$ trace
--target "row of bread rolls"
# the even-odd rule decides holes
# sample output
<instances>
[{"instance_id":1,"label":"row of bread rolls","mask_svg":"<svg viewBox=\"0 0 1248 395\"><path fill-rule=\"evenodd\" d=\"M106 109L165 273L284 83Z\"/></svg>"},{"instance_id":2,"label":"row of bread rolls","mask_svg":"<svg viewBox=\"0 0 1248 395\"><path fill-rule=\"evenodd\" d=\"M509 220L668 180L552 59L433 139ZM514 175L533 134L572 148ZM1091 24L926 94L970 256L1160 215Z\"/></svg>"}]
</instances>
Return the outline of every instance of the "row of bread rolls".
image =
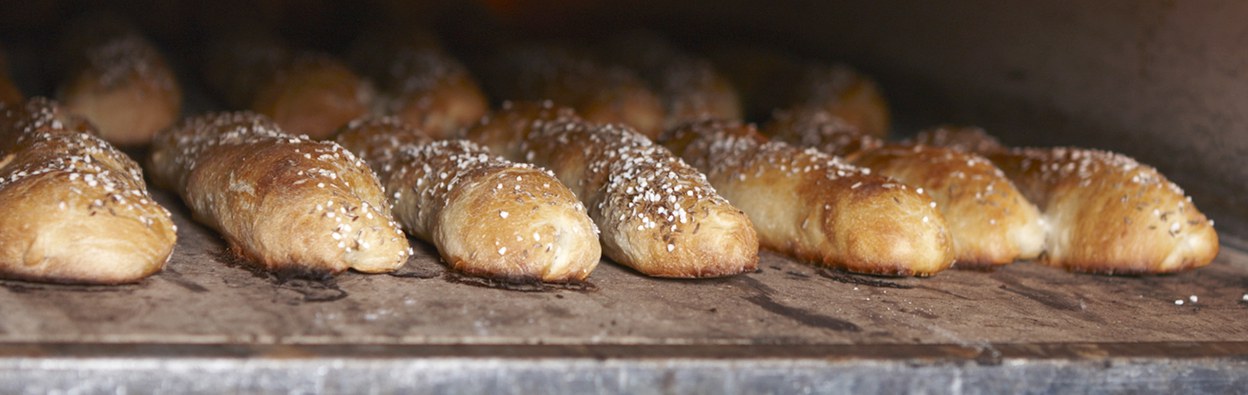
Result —
<instances>
[{"instance_id":1,"label":"row of bread rolls","mask_svg":"<svg viewBox=\"0 0 1248 395\"><path fill-rule=\"evenodd\" d=\"M651 57L598 56L547 43L518 45L498 51L483 69L494 97L554 100L507 105L470 128L463 128L485 111L484 96L464 67L430 41L414 34L360 41L351 63L369 77L358 77L346 64L324 54L299 54L265 35L241 35L220 40L210 53L204 77L233 106L258 113L211 114L188 120L156 137L150 162L157 184L179 191L199 220L223 233L233 250L266 269L317 274L353 269L368 272L391 271L406 260L406 243L388 211L392 206L409 233L435 244L452 268L475 275L554 281L585 278L598 254L584 240L585 221L555 221L577 237L563 253L540 244L541 231L525 232L555 214L520 216L521 226L469 227L483 209L512 214L502 196L470 198L493 168L545 173L490 156L469 142L432 143L427 140L466 135L506 158L547 167L584 203L601 232L603 254L648 275L675 277L723 276L753 270L759 244L801 259L856 272L889 275L930 275L953 265L990 267L1032 257L1074 270L1109 273L1168 272L1207 264L1217 252L1217 240L1210 224L1173 185L1154 171L1116 155L1075 151L983 149L972 152L927 143L886 144L876 137L887 133L888 111L875 83L846 68L779 62L767 57L718 56L746 91L745 102L783 108L765 130L774 143L751 126L732 121L743 112L729 84L707 63L653 37L620 37L608 47L648 53ZM1152 207L1161 226L1127 216L1122 226L1086 219L1123 179L1151 187L1137 197ZM358 121L339 134L341 142L372 141L350 149L380 158L370 162L384 183L340 146L310 141L299 133L323 140L342 127L371 113L395 114L397 121ZM116 87L106 66L75 71L75 85ZM153 64L172 73L157 59L131 68L141 83L159 79L149 72ZM793 72L792 83L768 85L756 81L779 72ZM389 222L360 228L342 224L344 216ZM1081 177L1076 193L1061 189L1070 173ZM537 263L502 260L498 257L547 255ZM340 211L318 213L313 203L325 198ZM1045 171L1046 160L1077 171ZM1090 182L1108 185L1101 194L1088 192ZM88 88L90 103L106 96ZM161 108L156 104L130 104L141 109ZM233 169L242 161L256 164L246 169ZM302 187L320 175L316 189ZM296 210L269 220L271 212ZM557 187L542 197L563 196ZM290 235L275 229L307 229ZM132 117L130 125L149 125ZM432 163L448 171L430 171Z\"/></svg>"}]
</instances>

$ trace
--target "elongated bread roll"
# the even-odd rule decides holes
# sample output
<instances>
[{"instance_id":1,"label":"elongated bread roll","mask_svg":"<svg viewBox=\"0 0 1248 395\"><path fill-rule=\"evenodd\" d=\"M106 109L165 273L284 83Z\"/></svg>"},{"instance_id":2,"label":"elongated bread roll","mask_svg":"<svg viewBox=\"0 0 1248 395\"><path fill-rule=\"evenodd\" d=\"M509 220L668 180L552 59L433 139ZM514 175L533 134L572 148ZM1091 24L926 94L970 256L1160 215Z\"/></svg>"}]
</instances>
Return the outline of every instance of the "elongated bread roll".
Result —
<instances>
[{"instance_id":1,"label":"elongated bread roll","mask_svg":"<svg viewBox=\"0 0 1248 395\"><path fill-rule=\"evenodd\" d=\"M435 245L450 268L471 275L517 281L537 280L555 282L585 279L598 264L601 254L596 227L590 220L582 203L550 173L527 164L513 163L488 153L486 149L466 140L433 141L419 130L406 126L395 118L354 121L337 136L337 141L366 160L378 173L386 192L394 201L394 213L409 233Z\"/></svg>"},{"instance_id":2,"label":"elongated bread roll","mask_svg":"<svg viewBox=\"0 0 1248 395\"><path fill-rule=\"evenodd\" d=\"M771 49L741 47L731 47L713 51L712 57L733 83L741 89L749 115L758 118L767 118L772 111L784 109L795 110L805 107L816 107L828 111L847 122L865 134L882 138L888 135L891 121L887 102L877 84L870 78L843 64L827 64L796 59Z\"/></svg>"},{"instance_id":3,"label":"elongated bread roll","mask_svg":"<svg viewBox=\"0 0 1248 395\"><path fill-rule=\"evenodd\" d=\"M196 220L218 231L226 238L231 250L259 267L282 274L317 277L341 272L349 268L368 273L392 271L405 263L411 251L399 226L395 223L376 177L356 156L335 143L313 141L285 133L270 119L253 112L210 114L189 118L158 135L153 143L148 167L157 186L177 191L192 211Z\"/></svg>"},{"instance_id":4,"label":"elongated bread roll","mask_svg":"<svg viewBox=\"0 0 1248 395\"><path fill-rule=\"evenodd\" d=\"M489 105L484 94L473 77L460 62L431 44L419 39L392 39L386 42L384 37L375 40L356 43L353 62L358 69L369 71L367 75L377 83L380 93L377 105L381 113L398 116L403 122L417 127L436 140L452 138L464 128L474 123L488 112Z\"/></svg>"},{"instance_id":5,"label":"elongated bread roll","mask_svg":"<svg viewBox=\"0 0 1248 395\"><path fill-rule=\"evenodd\" d=\"M558 110L549 102L539 103L507 104L499 111L468 131L469 138L490 146L513 146L503 151L513 155L513 159L524 160L549 169L586 204L590 215L601 231L603 253L616 262L651 276L689 278L729 276L754 270L757 264L758 239L748 218L716 193L700 173L642 135L624 126L591 124L573 115L570 110Z\"/></svg>"},{"instance_id":6,"label":"elongated bread roll","mask_svg":"<svg viewBox=\"0 0 1248 395\"><path fill-rule=\"evenodd\" d=\"M73 116L51 101L35 98L22 107L0 106L0 135L6 140L0 151L0 214L0 274L0 278L59 283L112 284L135 282L161 270L170 256L176 240L176 229L169 212L155 202L148 193L138 165L94 134L89 123Z\"/></svg>"},{"instance_id":7,"label":"elongated bread roll","mask_svg":"<svg viewBox=\"0 0 1248 395\"><path fill-rule=\"evenodd\" d=\"M182 102L181 88L166 61L157 48L136 31L128 28L109 25L85 27L69 34L76 37L66 37L67 69L58 91L58 97L71 112L85 117L95 125L104 139L114 144L125 146L146 145L157 132L173 124L180 115Z\"/></svg>"},{"instance_id":8,"label":"elongated bread roll","mask_svg":"<svg viewBox=\"0 0 1248 395\"><path fill-rule=\"evenodd\" d=\"M813 147L825 152L847 156L853 164L869 168L879 174L927 191L937 203L949 226L959 268L989 268L1022 259L1035 259L1042 251L1045 235L1044 225L1039 212L991 162L979 155L947 148L922 145L883 145L882 141L862 133L836 116L819 107L800 111L779 113L768 127L768 132L778 140L789 142L801 147Z\"/></svg>"},{"instance_id":9,"label":"elongated bread roll","mask_svg":"<svg viewBox=\"0 0 1248 395\"><path fill-rule=\"evenodd\" d=\"M297 52L290 49L287 44L272 34L262 31L244 29L214 38L209 42L203 71L207 84L234 109L246 109L268 116L289 133L308 135L315 139L330 138L336 130L352 120L369 113L374 105L375 93L372 85L353 72L347 65L330 55L316 52Z\"/></svg>"},{"instance_id":10,"label":"elongated bread roll","mask_svg":"<svg viewBox=\"0 0 1248 395\"><path fill-rule=\"evenodd\" d=\"M269 116L284 129L294 133L305 134L315 139L325 139L331 137L335 131L352 120L369 113L374 99L373 88L340 61L323 54L304 54L296 56L288 63L281 66L270 80L260 83L251 102L250 110Z\"/></svg>"},{"instance_id":11,"label":"elongated bread roll","mask_svg":"<svg viewBox=\"0 0 1248 395\"><path fill-rule=\"evenodd\" d=\"M813 149L804 150L779 142L769 142L751 126L737 122L708 120L691 124L666 132L661 141L706 174L712 185L735 205L747 213L757 229L762 245L800 259L859 273L896 276L929 276L950 267L954 261L951 238L944 218L930 197L895 180L874 174L868 169L853 166Z\"/></svg>"},{"instance_id":12,"label":"elongated bread roll","mask_svg":"<svg viewBox=\"0 0 1248 395\"><path fill-rule=\"evenodd\" d=\"M635 31L613 37L604 47L602 51L606 59L633 69L648 83L663 103L666 115L662 126L666 130L684 123L704 119L741 119L743 115L740 100L734 87L708 61L683 52L665 39L653 32Z\"/></svg>"},{"instance_id":13,"label":"elongated bread roll","mask_svg":"<svg viewBox=\"0 0 1248 395\"><path fill-rule=\"evenodd\" d=\"M1041 209L1049 230L1041 261L1073 271L1107 274L1169 273L1205 266L1215 258L1219 249L1218 237L1211 220L1201 213L1179 187L1150 166L1144 165L1124 155L1105 151L1065 147L1004 149L992 143L981 130L945 128L944 136L932 136L939 131L924 132L915 138L920 141L947 141L962 147L979 147L1018 187L1021 192Z\"/></svg>"},{"instance_id":14,"label":"elongated bread roll","mask_svg":"<svg viewBox=\"0 0 1248 395\"><path fill-rule=\"evenodd\" d=\"M1007 264L1020 259L1035 259L1042 252L1045 239L1045 229L1039 211L996 166L981 156L946 148L917 145L909 146L891 145L861 153L853 164L870 168L877 173L925 190L934 199L949 225L959 268L986 268Z\"/></svg>"},{"instance_id":15,"label":"elongated bread roll","mask_svg":"<svg viewBox=\"0 0 1248 395\"><path fill-rule=\"evenodd\" d=\"M558 104L571 107L588 121L599 123L624 123L651 138L657 136L663 129L664 113L662 102L638 76L631 71L620 67L612 67L595 62L588 56L567 48L552 45L531 44L510 47L501 51L493 57L484 74L491 93L497 98L511 100L551 100Z\"/></svg>"}]
</instances>

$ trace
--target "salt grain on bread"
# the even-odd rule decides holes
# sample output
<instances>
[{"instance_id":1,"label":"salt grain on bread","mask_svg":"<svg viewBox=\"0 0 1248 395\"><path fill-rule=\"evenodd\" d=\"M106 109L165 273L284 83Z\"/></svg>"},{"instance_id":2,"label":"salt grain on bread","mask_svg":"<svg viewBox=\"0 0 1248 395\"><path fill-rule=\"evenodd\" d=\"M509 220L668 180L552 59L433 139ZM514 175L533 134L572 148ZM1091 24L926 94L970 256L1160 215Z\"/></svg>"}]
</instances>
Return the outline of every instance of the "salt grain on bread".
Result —
<instances>
[{"instance_id":1,"label":"salt grain on bread","mask_svg":"<svg viewBox=\"0 0 1248 395\"><path fill-rule=\"evenodd\" d=\"M68 114L65 109L50 101L37 98L22 106L0 105L0 136L5 142L0 148L0 213L0 274L0 278L45 282L95 284L112 284L136 282L161 270L170 256L176 241L176 229L168 212L148 195L139 166L96 135L88 123Z\"/></svg>"},{"instance_id":2,"label":"salt grain on bread","mask_svg":"<svg viewBox=\"0 0 1248 395\"><path fill-rule=\"evenodd\" d=\"M727 276L755 270L757 263L758 238L748 218L719 195L702 174L644 136L624 126L592 124L581 119L566 109L558 109L549 102L508 104L469 130L468 137L491 147L501 147L515 159L527 161L549 169L585 203L594 222L598 225L604 254L613 260L648 275L660 277L694 278Z\"/></svg>"},{"instance_id":3,"label":"salt grain on bread","mask_svg":"<svg viewBox=\"0 0 1248 395\"><path fill-rule=\"evenodd\" d=\"M396 116L405 123L415 126L431 137L438 140L452 138L465 127L474 123L489 111L489 105L484 94L474 78L461 63L425 39L376 37L355 43L352 62L359 70L366 70L365 75L373 80L380 89L376 106L380 113Z\"/></svg>"},{"instance_id":4,"label":"salt grain on bread","mask_svg":"<svg viewBox=\"0 0 1248 395\"><path fill-rule=\"evenodd\" d=\"M181 112L182 92L173 72L158 49L138 32L126 26L119 26L114 22L103 21L74 29L67 33L63 50L66 64L57 96L72 113L85 117L95 125L104 139L116 145L135 146L148 144L154 134L174 123Z\"/></svg>"},{"instance_id":5,"label":"salt grain on bread","mask_svg":"<svg viewBox=\"0 0 1248 395\"><path fill-rule=\"evenodd\" d=\"M562 282L585 279L598 264L601 254L597 231L581 202L549 172L527 164L514 163L491 154L484 148L466 140L446 140L434 142L421 131L389 117L351 122L336 138L345 148L357 153L375 169L394 205L394 213L407 231L414 236L432 243L452 269L470 275L516 281L534 281Z\"/></svg>"},{"instance_id":6,"label":"salt grain on bread","mask_svg":"<svg viewBox=\"0 0 1248 395\"><path fill-rule=\"evenodd\" d=\"M660 141L704 172L718 191L749 215L757 230L763 246L808 261L859 273L896 276L928 276L949 268L954 262L952 243L945 220L930 197L897 181L845 163L837 158L812 149L801 149L779 142L769 142L751 126L737 122L708 120L694 123L666 132Z\"/></svg>"},{"instance_id":7,"label":"salt grain on bread","mask_svg":"<svg viewBox=\"0 0 1248 395\"><path fill-rule=\"evenodd\" d=\"M179 193L198 221L220 232L228 243L231 250L252 264L277 273L316 277L351 269L371 273L392 271L404 264L411 252L406 238L392 216L378 180L363 161L336 143L312 141L305 137L288 134L267 117L249 112L207 114L189 118L157 135L153 143L148 167L157 185Z\"/></svg>"},{"instance_id":8,"label":"salt grain on bread","mask_svg":"<svg viewBox=\"0 0 1248 395\"><path fill-rule=\"evenodd\" d=\"M588 121L599 123L625 123L651 139L663 130L664 110L661 101L637 75L625 68L608 66L594 61L587 55L568 48L547 44L527 44L505 48L493 56L484 74L490 90L497 98L512 100L551 100L558 104L571 107Z\"/></svg>"},{"instance_id":9,"label":"salt grain on bread","mask_svg":"<svg viewBox=\"0 0 1248 395\"><path fill-rule=\"evenodd\" d=\"M1039 212L991 162L979 155L947 148L919 144L901 145L883 145L882 141L866 134L822 108L815 107L794 111L778 112L767 128L768 133L778 140L789 142L800 147L813 147L825 152L845 156L855 165L869 168L878 174L895 179L912 187L921 188L932 197L949 225L959 268L989 268L1022 259L1035 259L1042 251L1045 232Z\"/></svg>"},{"instance_id":10,"label":"salt grain on bread","mask_svg":"<svg viewBox=\"0 0 1248 395\"><path fill-rule=\"evenodd\" d=\"M919 141L945 142L967 148L977 148L1003 170L1025 196L1039 207L1048 226L1048 233L1041 262L1073 271L1108 274L1170 273L1208 265L1216 256L1220 245L1212 222L1201 213L1179 187L1151 167L1120 154L1104 151L1066 147L1048 148L1002 148L980 130L946 127L944 131L935 130L922 133L915 139Z\"/></svg>"}]
</instances>

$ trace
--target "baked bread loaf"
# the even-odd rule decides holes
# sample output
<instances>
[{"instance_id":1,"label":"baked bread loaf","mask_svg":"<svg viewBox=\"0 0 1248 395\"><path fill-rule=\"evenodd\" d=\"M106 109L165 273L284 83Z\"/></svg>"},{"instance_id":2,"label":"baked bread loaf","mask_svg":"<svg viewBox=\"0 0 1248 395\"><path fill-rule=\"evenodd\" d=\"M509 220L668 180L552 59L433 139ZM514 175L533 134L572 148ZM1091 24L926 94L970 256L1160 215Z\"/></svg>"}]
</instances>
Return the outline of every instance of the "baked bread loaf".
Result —
<instances>
[{"instance_id":1,"label":"baked bread loaf","mask_svg":"<svg viewBox=\"0 0 1248 395\"><path fill-rule=\"evenodd\" d=\"M314 139L329 139L336 130L349 122L370 112L374 104L375 94L372 85L353 72L346 64L326 54L313 52L295 52L275 36L263 32L243 30L219 37L210 42L205 63L205 81L234 109L247 109L268 116L285 130L291 133L308 135Z\"/></svg>"},{"instance_id":2,"label":"baked bread loaf","mask_svg":"<svg viewBox=\"0 0 1248 395\"><path fill-rule=\"evenodd\" d=\"M72 29L65 39L65 72L56 95L70 112L85 117L95 125L103 138L111 143L122 146L138 146L148 144L155 133L173 124L181 114L182 92L174 74L157 48L137 31L114 22L105 20L98 23L88 23Z\"/></svg>"},{"instance_id":3,"label":"baked bread loaf","mask_svg":"<svg viewBox=\"0 0 1248 395\"><path fill-rule=\"evenodd\" d=\"M982 156L946 148L918 145L890 145L861 153L853 163L870 169L879 174L922 189L933 198L947 222L953 239L958 268L989 268L1010 263L1016 260L1037 258L1043 250L1045 235L1044 223L1038 210L996 166Z\"/></svg>"},{"instance_id":4,"label":"baked bread loaf","mask_svg":"<svg viewBox=\"0 0 1248 395\"><path fill-rule=\"evenodd\" d=\"M434 139L454 138L462 129L473 124L488 112L489 105L483 92L473 77L460 62L431 43L431 38L408 38L406 34L404 38L374 37L357 43L352 53L352 63L379 86L379 97L376 105L380 113L397 116L402 122L415 126ZM421 34L413 34L417 37L426 37Z\"/></svg>"},{"instance_id":5,"label":"baked bread loaf","mask_svg":"<svg viewBox=\"0 0 1248 395\"><path fill-rule=\"evenodd\" d=\"M705 173L711 184L735 205L747 213L757 229L762 245L800 259L858 273L894 276L928 276L949 268L954 262L953 244L944 218L930 197L897 181L845 163L837 158L813 149L801 149L779 142L768 142L753 126L731 121L708 120L690 124L666 132L660 141Z\"/></svg>"},{"instance_id":6,"label":"baked bread loaf","mask_svg":"<svg viewBox=\"0 0 1248 395\"><path fill-rule=\"evenodd\" d=\"M495 54L484 69L484 77L491 94L499 99L514 100L550 100L560 105L571 107L586 120L597 123L625 123L649 138L657 136L663 129L664 113L662 102L636 74L622 67L612 67L593 61L590 56L567 48L552 45L528 44L508 47Z\"/></svg>"},{"instance_id":7,"label":"baked bread loaf","mask_svg":"<svg viewBox=\"0 0 1248 395\"><path fill-rule=\"evenodd\" d=\"M1178 186L1151 167L1120 154L1104 151L1066 147L1005 149L992 143L981 130L946 127L946 132L928 131L916 137L917 141L946 142L962 147L979 147L1015 184L1024 195L1039 207L1048 226L1048 233L1041 262L1073 271L1106 274L1142 274L1169 273L1205 266L1216 257L1220 245L1212 221L1204 216Z\"/></svg>"},{"instance_id":8,"label":"baked bread loaf","mask_svg":"<svg viewBox=\"0 0 1248 395\"><path fill-rule=\"evenodd\" d=\"M716 193L703 175L642 135L624 126L592 124L577 117L569 110L558 110L551 102L537 103L505 104L501 110L467 131L469 138L489 146L513 146L500 151L513 155L512 159L529 162L550 169L588 208L589 214L600 230L603 253L612 260L650 276L686 278L721 277L756 270L758 239L748 217Z\"/></svg>"},{"instance_id":9,"label":"baked bread loaf","mask_svg":"<svg viewBox=\"0 0 1248 395\"><path fill-rule=\"evenodd\" d=\"M136 282L161 270L169 259L176 241L176 229L169 212L155 202L148 193L138 165L96 135L89 123L68 114L67 110L48 100L37 98L22 106L0 105L0 135L5 140L0 149L0 213L0 278L45 282L92 284L112 284Z\"/></svg>"},{"instance_id":10,"label":"baked bread loaf","mask_svg":"<svg viewBox=\"0 0 1248 395\"><path fill-rule=\"evenodd\" d=\"M819 107L842 119L865 134L882 138L888 135L891 123L888 105L876 83L868 77L843 64L827 64L798 60L773 50L755 48L729 47L712 52L712 57L720 68L741 91L750 116L761 119L769 117L776 109L795 110L805 107Z\"/></svg>"},{"instance_id":11,"label":"baked bread loaf","mask_svg":"<svg viewBox=\"0 0 1248 395\"><path fill-rule=\"evenodd\" d=\"M710 62L682 51L656 33L643 31L633 31L613 37L603 47L602 54L605 59L636 71L646 81L662 102L666 116L662 126L664 130L689 122L704 119L741 119L743 115L740 100L734 87L714 67Z\"/></svg>"},{"instance_id":12,"label":"baked bread loaf","mask_svg":"<svg viewBox=\"0 0 1248 395\"><path fill-rule=\"evenodd\" d=\"M304 134L318 140L332 137L335 131L349 122L370 112L374 96L373 88L340 61L323 54L300 54L278 68L272 78L259 84L251 103L250 110L270 117L285 130L295 133Z\"/></svg>"},{"instance_id":13,"label":"baked bread loaf","mask_svg":"<svg viewBox=\"0 0 1248 395\"><path fill-rule=\"evenodd\" d=\"M157 135L153 142L148 167L157 186L178 192L191 210L196 220L216 230L224 236L231 250L256 266L283 275L319 277L352 269L368 273L393 271L405 263L411 251L398 224L393 221L389 205L375 176L361 160L335 143L311 141L306 137L287 134L273 121L254 112L208 114L189 118Z\"/></svg>"},{"instance_id":14,"label":"baked bread loaf","mask_svg":"<svg viewBox=\"0 0 1248 395\"><path fill-rule=\"evenodd\" d=\"M527 164L514 163L490 154L486 149L466 140L433 141L419 130L405 125L395 117L353 121L336 137L337 141L372 165L394 205L394 213L409 234L433 244L452 269L469 275L513 281L565 282L585 279L598 264L601 254L597 231L581 202L549 172Z\"/></svg>"},{"instance_id":15,"label":"baked bread loaf","mask_svg":"<svg viewBox=\"0 0 1248 395\"><path fill-rule=\"evenodd\" d=\"M947 222L953 241L958 268L986 269L1024 259L1035 259L1042 251L1045 232L1039 212L991 162L979 155L947 148L919 144L901 145L884 145L880 139L862 133L836 116L820 108L809 108L799 111L778 113L767 129L774 138L802 147L811 147L848 158L855 165L869 168L879 174L926 191L934 200Z\"/></svg>"}]
</instances>

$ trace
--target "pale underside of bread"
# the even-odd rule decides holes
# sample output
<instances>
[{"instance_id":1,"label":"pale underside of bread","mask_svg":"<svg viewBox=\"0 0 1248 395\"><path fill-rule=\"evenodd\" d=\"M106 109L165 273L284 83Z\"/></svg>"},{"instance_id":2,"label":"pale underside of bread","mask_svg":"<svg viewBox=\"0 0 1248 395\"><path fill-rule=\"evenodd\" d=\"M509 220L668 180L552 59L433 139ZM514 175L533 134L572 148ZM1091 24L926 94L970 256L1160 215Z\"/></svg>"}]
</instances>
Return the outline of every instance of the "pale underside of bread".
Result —
<instances>
[{"instance_id":1,"label":"pale underside of bread","mask_svg":"<svg viewBox=\"0 0 1248 395\"><path fill-rule=\"evenodd\" d=\"M270 120L256 113L212 113L188 119L159 135L153 145L149 166L158 184L177 190L191 209L196 219L221 233L233 251L259 267L282 274L317 277L352 269L371 273L392 271L404 264L411 252L402 231L394 221L377 179L361 160L335 143L317 142L284 133Z\"/></svg>"},{"instance_id":2,"label":"pale underside of bread","mask_svg":"<svg viewBox=\"0 0 1248 395\"><path fill-rule=\"evenodd\" d=\"M664 137L664 143L707 174L708 179L721 193L750 216L764 246L804 260L859 273L896 276L928 276L950 267L955 259L945 221L930 197L894 180L873 174L869 170L849 165L836 158L812 149L803 150L780 142L768 142L751 126L722 121L703 121L670 131Z\"/></svg>"},{"instance_id":3,"label":"pale underside of bread","mask_svg":"<svg viewBox=\"0 0 1248 395\"><path fill-rule=\"evenodd\" d=\"M622 126L589 124L567 110L560 110L548 103L522 104L505 107L469 131L470 138L476 138L489 146L501 146L504 152L549 169L585 203L593 220L599 226L604 254L615 261L651 276L688 278L728 276L754 270L757 263L757 237L747 217L717 194L700 173L645 137Z\"/></svg>"},{"instance_id":4,"label":"pale underside of bread","mask_svg":"<svg viewBox=\"0 0 1248 395\"><path fill-rule=\"evenodd\" d=\"M394 205L394 212L407 231L416 237L434 244L450 267L465 274L511 281L539 281L559 282L585 279L598 264L601 253L596 230L580 201L550 173L526 164L512 163L489 153L485 148L464 140L432 141L419 130L403 125L393 117L354 123L336 137L348 148L359 153L376 169Z\"/></svg>"},{"instance_id":5,"label":"pale underside of bread","mask_svg":"<svg viewBox=\"0 0 1248 395\"><path fill-rule=\"evenodd\" d=\"M49 101L34 99L24 108L4 108L3 136L17 140L0 151L0 228L0 278L59 283L112 284L136 282L161 270L170 256L176 240L176 229L168 212L151 198L146 189L138 165L104 141L79 129L90 125L69 118L63 109Z\"/></svg>"},{"instance_id":6,"label":"pale underside of bread","mask_svg":"<svg viewBox=\"0 0 1248 395\"><path fill-rule=\"evenodd\" d=\"M173 124L181 112L182 98L181 88L163 56L152 44L135 32L96 41L91 47L78 49L81 59L72 67L60 86L58 96L69 110L88 119L96 125L102 137L112 143L125 146L146 145L156 132Z\"/></svg>"}]
</instances>

